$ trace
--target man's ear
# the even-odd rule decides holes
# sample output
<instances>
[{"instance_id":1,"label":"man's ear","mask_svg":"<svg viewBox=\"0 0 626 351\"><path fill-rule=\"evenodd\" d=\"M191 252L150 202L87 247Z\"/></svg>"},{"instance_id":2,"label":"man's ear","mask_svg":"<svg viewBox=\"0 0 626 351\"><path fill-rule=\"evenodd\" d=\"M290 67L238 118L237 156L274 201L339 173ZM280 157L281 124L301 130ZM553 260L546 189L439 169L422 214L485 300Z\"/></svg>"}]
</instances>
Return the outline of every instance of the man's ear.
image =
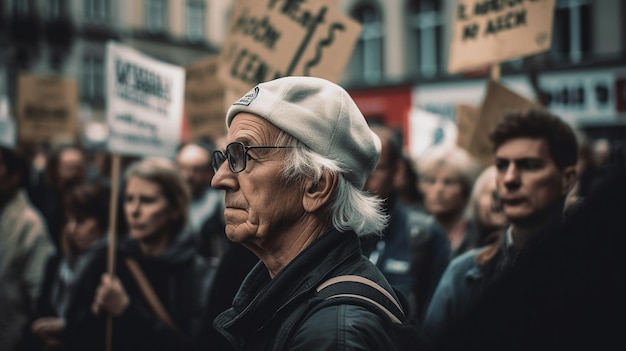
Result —
<instances>
[{"instance_id":1,"label":"man's ear","mask_svg":"<svg viewBox=\"0 0 626 351\"><path fill-rule=\"evenodd\" d=\"M318 210L330 201L334 193L338 183L338 179L339 175L335 172L324 171L318 182L314 182L313 180L307 180L305 183L305 189L303 195L303 206L306 212L312 213Z\"/></svg>"},{"instance_id":2,"label":"man's ear","mask_svg":"<svg viewBox=\"0 0 626 351\"><path fill-rule=\"evenodd\" d=\"M561 194L566 195L572 190L576 183L578 179L578 174L576 166L572 165L564 168L562 172L562 185Z\"/></svg>"}]
</instances>

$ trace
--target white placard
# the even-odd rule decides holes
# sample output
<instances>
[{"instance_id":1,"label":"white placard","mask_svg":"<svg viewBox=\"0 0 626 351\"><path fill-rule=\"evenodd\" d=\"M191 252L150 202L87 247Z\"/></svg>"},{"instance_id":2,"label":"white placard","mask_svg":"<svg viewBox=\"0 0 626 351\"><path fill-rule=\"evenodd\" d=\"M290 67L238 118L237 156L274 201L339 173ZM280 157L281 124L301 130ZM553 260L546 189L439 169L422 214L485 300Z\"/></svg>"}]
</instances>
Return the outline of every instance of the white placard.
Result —
<instances>
[{"instance_id":1,"label":"white placard","mask_svg":"<svg viewBox=\"0 0 626 351\"><path fill-rule=\"evenodd\" d=\"M173 157L181 139L185 72L183 68L157 60L119 43L109 42L107 46L107 91L108 95L107 118L109 134L107 144L109 151L113 153L141 156L156 156Z\"/></svg>"},{"instance_id":2,"label":"white placard","mask_svg":"<svg viewBox=\"0 0 626 351\"><path fill-rule=\"evenodd\" d=\"M450 120L436 114L417 108L412 108L409 112L409 152L411 157L417 159L431 146L443 144L448 145L455 145L458 131L455 124Z\"/></svg>"},{"instance_id":3,"label":"white placard","mask_svg":"<svg viewBox=\"0 0 626 351\"><path fill-rule=\"evenodd\" d=\"M6 118L2 117L4 118L0 118L0 145L13 149L16 145L16 129L15 122L13 118Z\"/></svg>"},{"instance_id":4,"label":"white placard","mask_svg":"<svg viewBox=\"0 0 626 351\"><path fill-rule=\"evenodd\" d=\"M16 133L15 122L13 118L9 115L9 107L8 98L4 95L0 95L0 145L10 148L15 148L16 144Z\"/></svg>"}]
</instances>

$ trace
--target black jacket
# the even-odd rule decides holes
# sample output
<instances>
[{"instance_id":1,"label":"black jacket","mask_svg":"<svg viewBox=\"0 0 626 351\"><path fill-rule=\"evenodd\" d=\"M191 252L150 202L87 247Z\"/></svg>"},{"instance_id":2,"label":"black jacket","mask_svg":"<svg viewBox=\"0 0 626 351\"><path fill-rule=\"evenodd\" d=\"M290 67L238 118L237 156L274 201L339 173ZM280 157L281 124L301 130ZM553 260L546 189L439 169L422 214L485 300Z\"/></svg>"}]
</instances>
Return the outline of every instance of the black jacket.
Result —
<instances>
[{"instance_id":1,"label":"black jacket","mask_svg":"<svg viewBox=\"0 0 626 351\"><path fill-rule=\"evenodd\" d=\"M309 246L272 279L262 262L258 263L246 278L234 301L233 307L219 315L213 325L239 350L394 350L395 348L390 338L389 325L368 309L354 305L340 305L330 306L319 310L300 323L294 322L291 317L295 314L300 314L307 309L307 304L315 299L315 288L331 277L347 274L363 276L376 282L396 297L395 293L382 274L361 252L358 238L354 232L341 233L336 230L331 229Z\"/></svg>"},{"instance_id":2,"label":"black jacket","mask_svg":"<svg viewBox=\"0 0 626 351\"><path fill-rule=\"evenodd\" d=\"M200 335L211 325L201 325L206 308L207 295L212 281L215 269L210 262L199 255L193 241L184 242L175 240L159 258L144 257L135 241L126 238L120 243L116 257L116 274L130 298L130 304L121 316L113 318L113 350L189 350L206 349L208 345L199 345ZM91 311L91 305L102 275L106 270L107 247L97 253L92 263L76 284L76 293L73 303L68 307L66 332L64 336L64 342L68 350L103 350L105 345L106 317L96 317ZM176 325L180 332L173 331L158 318L144 298L138 285L125 264L125 257L131 257L135 259L150 282L154 291Z\"/></svg>"}]
</instances>

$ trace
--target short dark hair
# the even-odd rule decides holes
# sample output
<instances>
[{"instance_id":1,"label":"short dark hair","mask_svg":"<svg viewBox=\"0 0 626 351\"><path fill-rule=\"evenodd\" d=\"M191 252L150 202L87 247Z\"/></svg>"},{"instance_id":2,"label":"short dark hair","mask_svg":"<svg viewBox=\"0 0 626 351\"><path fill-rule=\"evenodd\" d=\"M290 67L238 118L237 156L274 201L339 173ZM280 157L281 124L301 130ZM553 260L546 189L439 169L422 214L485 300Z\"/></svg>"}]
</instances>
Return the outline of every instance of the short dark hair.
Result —
<instances>
[{"instance_id":1,"label":"short dark hair","mask_svg":"<svg viewBox=\"0 0 626 351\"><path fill-rule=\"evenodd\" d=\"M534 109L523 110L512 112L505 114L495 127L490 134L490 138L493 144L494 152L503 144L511 139L520 138L526 138L541 139L546 141L548 145L550 155L558 168L562 169L576 164L578 159L578 149L577 140L574 131L568 124L558 117L544 110L534 108Z\"/></svg>"},{"instance_id":2,"label":"short dark hair","mask_svg":"<svg viewBox=\"0 0 626 351\"><path fill-rule=\"evenodd\" d=\"M28 172L28 164L23 154L19 151L2 146L0 146L0 156L4 162L6 169L8 174L12 175L14 174L18 174L22 177L27 176Z\"/></svg>"},{"instance_id":3,"label":"short dark hair","mask_svg":"<svg viewBox=\"0 0 626 351\"><path fill-rule=\"evenodd\" d=\"M79 217L91 217L97 220L99 228L105 232L108 226L109 204L110 201L109 196L110 192L108 188L99 183L95 183L83 182L72 189L64 195L64 204L67 211Z\"/></svg>"}]
</instances>

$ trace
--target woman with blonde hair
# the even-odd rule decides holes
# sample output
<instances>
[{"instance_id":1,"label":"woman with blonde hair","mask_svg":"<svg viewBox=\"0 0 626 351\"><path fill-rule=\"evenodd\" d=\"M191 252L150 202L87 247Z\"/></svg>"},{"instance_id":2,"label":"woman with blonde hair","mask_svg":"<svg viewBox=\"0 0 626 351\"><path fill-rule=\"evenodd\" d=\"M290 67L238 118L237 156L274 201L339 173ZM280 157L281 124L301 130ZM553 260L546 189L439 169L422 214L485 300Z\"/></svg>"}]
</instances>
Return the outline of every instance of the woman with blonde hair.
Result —
<instances>
[{"instance_id":1,"label":"woman with blonde hair","mask_svg":"<svg viewBox=\"0 0 626 351\"><path fill-rule=\"evenodd\" d=\"M464 215L466 206L469 200L473 184L480 170L480 165L467 151L456 146L444 145L436 145L425 152L416 161L419 174L419 188L423 195L423 201L424 209L433 216L441 227L447 234L454 257L466 251L471 248L470 239L466 236L468 223Z\"/></svg>"},{"instance_id":2,"label":"woman with blonde hair","mask_svg":"<svg viewBox=\"0 0 626 351\"><path fill-rule=\"evenodd\" d=\"M203 330L210 327L202 325L206 309L205 305L215 268L199 254L192 236L185 235L190 196L186 183L174 162L166 158L150 157L134 163L126 170L124 179L123 210L128 227L128 236L121 241L116 250L115 275L106 274L107 260L107 249L101 250L76 285L76 301L68 309L66 336L64 342L67 350L99 350L104 348L107 317L113 319L112 346L113 350L183 350L208 348L198 344Z\"/></svg>"}]
</instances>

